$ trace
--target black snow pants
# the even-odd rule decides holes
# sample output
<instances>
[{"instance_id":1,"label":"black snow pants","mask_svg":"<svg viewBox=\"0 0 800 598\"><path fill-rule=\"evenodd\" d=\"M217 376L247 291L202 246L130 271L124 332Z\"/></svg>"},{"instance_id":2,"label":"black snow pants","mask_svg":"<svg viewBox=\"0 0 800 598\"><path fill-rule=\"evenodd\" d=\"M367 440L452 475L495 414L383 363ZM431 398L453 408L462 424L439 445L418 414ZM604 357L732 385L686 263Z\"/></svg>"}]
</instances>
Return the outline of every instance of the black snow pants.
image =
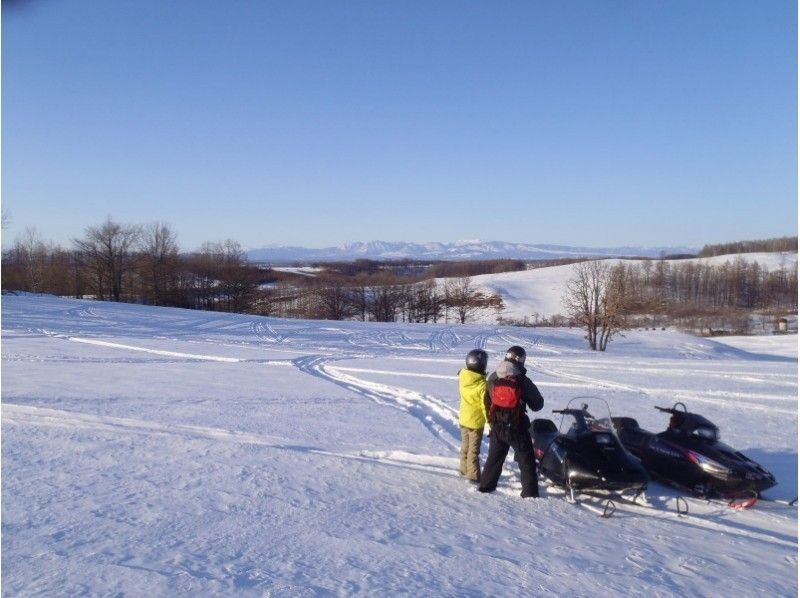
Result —
<instances>
[{"instance_id":1,"label":"black snow pants","mask_svg":"<svg viewBox=\"0 0 800 598\"><path fill-rule=\"evenodd\" d=\"M532 440L527 428L502 432L501 428L493 426L490 433L490 444L487 457L482 471L478 491L483 492L491 492L495 490L507 455L510 447L514 449L514 458L520 468L522 487L521 497L539 497L537 471L534 457Z\"/></svg>"}]
</instances>

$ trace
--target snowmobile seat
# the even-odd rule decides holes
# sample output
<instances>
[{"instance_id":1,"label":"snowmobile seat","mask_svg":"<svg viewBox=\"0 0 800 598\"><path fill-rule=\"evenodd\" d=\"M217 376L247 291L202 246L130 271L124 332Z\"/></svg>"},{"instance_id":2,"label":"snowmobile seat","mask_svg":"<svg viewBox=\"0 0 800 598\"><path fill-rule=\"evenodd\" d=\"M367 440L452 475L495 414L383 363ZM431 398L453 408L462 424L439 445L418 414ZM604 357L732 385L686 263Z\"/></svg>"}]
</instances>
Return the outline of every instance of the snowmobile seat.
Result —
<instances>
[{"instance_id":1,"label":"snowmobile seat","mask_svg":"<svg viewBox=\"0 0 800 598\"><path fill-rule=\"evenodd\" d=\"M616 430L620 433L624 431L632 431L640 429L638 422L634 418L626 417L613 417L612 420L614 426Z\"/></svg>"},{"instance_id":2,"label":"snowmobile seat","mask_svg":"<svg viewBox=\"0 0 800 598\"><path fill-rule=\"evenodd\" d=\"M551 419L538 418L533 421L531 426L533 431L534 435L539 434L557 434L558 430L554 423Z\"/></svg>"}]
</instances>

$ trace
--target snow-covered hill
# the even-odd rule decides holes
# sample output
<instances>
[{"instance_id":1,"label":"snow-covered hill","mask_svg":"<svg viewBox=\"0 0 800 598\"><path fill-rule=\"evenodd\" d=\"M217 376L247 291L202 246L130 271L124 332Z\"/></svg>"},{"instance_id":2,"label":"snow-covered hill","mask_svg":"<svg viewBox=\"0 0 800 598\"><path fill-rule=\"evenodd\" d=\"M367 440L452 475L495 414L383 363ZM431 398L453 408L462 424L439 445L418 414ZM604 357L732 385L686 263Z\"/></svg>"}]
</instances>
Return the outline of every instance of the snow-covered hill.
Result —
<instances>
[{"instance_id":1,"label":"snow-covered hill","mask_svg":"<svg viewBox=\"0 0 800 598\"><path fill-rule=\"evenodd\" d=\"M567 283L574 275L574 265L562 265L524 271L477 276L473 278L476 287L487 294L497 294L502 297L505 305L503 316L513 320L533 319L534 315L545 317L564 313L562 302ZM797 253L750 253L683 260L667 260L667 263L679 265L689 263L706 264L718 266L740 259L750 263L757 262L764 270L773 271L783 268L797 270ZM483 321L490 323L496 321L496 314L487 311L477 317ZM609 262L615 264L621 261L627 263L638 264L642 262L627 260L613 260Z\"/></svg>"},{"instance_id":2,"label":"snow-covered hill","mask_svg":"<svg viewBox=\"0 0 800 598\"><path fill-rule=\"evenodd\" d=\"M581 257L624 257L628 256L659 257L665 255L696 254L698 249L682 247L623 247L601 248L563 246L559 245L514 243L470 240L451 243L440 242L422 243L373 241L349 243L341 246L316 249L298 247L270 246L248 250L248 257L251 261L277 263L295 262L346 261L358 259L391 260L405 259L426 260L459 260L514 259L534 260Z\"/></svg>"},{"instance_id":3,"label":"snow-covered hill","mask_svg":"<svg viewBox=\"0 0 800 598\"><path fill-rule=\"evenodd\" d=\"M690 499L691 516L680 519L670 510L676 491L654 483L647 492L655 510L624 508L605 521L589 506L569 505L558 493L542 488L545 498L521 500L518 470L510 457L497 493L483 496L458 475L457 372L468 349L485 347L493 367L510 343L528 347L530 372L546 398L543 418L578 394L606 398L615 414L631 415L652 430L666 424L653 407L680 400L718 423L725 440L768 467L780 481L769 497L791 499L797 495L797 339L771 336L758 345L729 338L725 344L671 332L631 332L603 355L586 351L580 331L461 326L301 321L29 296L2 299L2 579L4 595L250 595L254 596L375 595L475 596L482 595L792 596L797 594L797 513L795 508L765 500L746 513Z\"/></svg>"}]
</instances>

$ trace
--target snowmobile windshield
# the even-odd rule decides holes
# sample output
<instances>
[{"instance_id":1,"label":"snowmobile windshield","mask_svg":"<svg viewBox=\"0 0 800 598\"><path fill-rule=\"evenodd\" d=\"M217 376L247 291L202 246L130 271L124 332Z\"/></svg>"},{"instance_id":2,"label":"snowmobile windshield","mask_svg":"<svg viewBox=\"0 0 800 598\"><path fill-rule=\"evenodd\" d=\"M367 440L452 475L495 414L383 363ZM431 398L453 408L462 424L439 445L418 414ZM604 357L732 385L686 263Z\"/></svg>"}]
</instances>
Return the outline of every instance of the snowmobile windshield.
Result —
<instances>
[{"instance_id":1,"label":"snowmobile windshield","mask_svg":"<svg viewBox=\"0 0 800 598\"><path fill-rule=\"evenodd\" d=\"M574 397L563 410L561 422L559 430L561 434L581 435L587 433L594 433L598 443L613 444L613 438L616 434L611 418L609 407L605 400L595 397Z\"/></svg>"}]
</instances>

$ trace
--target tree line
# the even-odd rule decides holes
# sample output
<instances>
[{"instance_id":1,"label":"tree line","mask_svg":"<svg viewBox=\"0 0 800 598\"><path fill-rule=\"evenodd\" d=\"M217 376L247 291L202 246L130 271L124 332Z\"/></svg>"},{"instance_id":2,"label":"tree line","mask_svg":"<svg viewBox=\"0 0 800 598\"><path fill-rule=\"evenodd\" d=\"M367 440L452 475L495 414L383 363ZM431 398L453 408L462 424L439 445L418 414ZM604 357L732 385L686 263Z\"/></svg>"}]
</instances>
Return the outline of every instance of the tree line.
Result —
<instances>
[{"instance_id":1,"label":"tree line","mask_svg":"<svg viewBox=\"0 0 800 598\"><path fill-rule=\"evenodd\" d=\"M797 310L797 269L784 264L776 270L765 269L758 263L738 256L720 265L694 262L643 261L637 264L620 264L618 268L624 267L624 285L626 294L631 298L627 308L634 313L677 313L694 308L722 309L727 308Z\"/></svg>"},{"instance_id":2,"label":"tree line","mask_svg":"<svg viewBox=\"0 0 800 598\"><path fill-rule=\"evenodd\" d=\"M175 232L166 222L132 226L109 219L85 229L83 237L74 239L69 250L44 241L34 229L27 230L3 255L2 289L104 300L287 317L340 320L430 322L467 322L487 313L502 321L503 302L500 296L481 292L471 275L520 269L527 265L516 260L495 260L480 264L422 264L409 262L387 264L367 260L322 266L314 277L283 273L249 261L237 241L207 242L194 252L180 253ZM797 268L784 265L772 271L739 256L720 265L689 261L643 260L632 262L594 261L577 263L563 300L566 314L535 321L540 325L585 325L590 346L602 351L615 332L643 322L677 324L691 330L745 329L752 313L777 314L797 312ZM724 245L739 251L746 247L782 250L797 244L797 238Z\"/></svg>"},{"instance_id":3,"label":"tree line","mask_svg":"<svg viewBox=\"0 0 800 598\"><path fill-rule=\"evenodd\" d=\"M154 305L233 311L244 311L254 299L261 272L247 263L245 253L237 242L230 240L218 243L205 243L198 251L187 254L179 254L176 234L169 224L125 225L108 218L104 223L86 228L84 236L73 240L71 250L44 242L34 229L28 229L3 256L2 286L9 289L81 298L90 297L100 300L133 302Z\"/></svg>"},{"instance_id":4,"label":"tree line","mask_svg":"<svg viewBox=\"0 0 800 598\"><path fill-rule=\"evenodd\" d=\"M87 227L82 237L74 239L70 250L45 242L34 229L28 229L3 256L2 289L104 300L286 317L424 322L451 321L468 322L481 310L501 310L503 301L497 296L486 296L477 289L467 276L438 284L411 268L404 277L375 263L357 264L354 270L332 268L323 270L315 277L288 277L267 267L248 262L245 253L237 241L208 242L192 253L179 253L176 234L169 224L128 225L109 219L100 224Z\"/></svg>"},{"instance_id":5,"label":"tree line","mask_svg":"<svg viewBox=\"0 0 800 598\"><path fill-rule=\"evenodd\" d=\"M709 245L705 245L699 253L697 257L710 257L722 255L761 252L797 252L798 248L798 236L792 237L784 237L760 240L734 242Z\"/></svg>"},{"instance_id":6,"label":"tree line","mask_svg":"<svg viewBox=\"0 0 800 598\"><path fill-rule=\"evenodd\" d=\"M568 282L562 301L571 321L587 330L586 338L590 349L604 351L613 336L628 328L654 322L678 326L691 332L702 334L729 333L747 334L751 332L755 316L764 321L798 311L798 273L796 267L783 264L776 270L765 269L756 262L738 256L720 265L694 262L674 262L646 260L634 263L601 261L584 262L573 266L573 276Z\"/></svg>"},{"instance_id":7,"label":"tree line","mask_svg":"<svg viewBox=\"0 0 800 598\"><path fill-rule=\"evenodd\" d=\"M510 259L448 261L426 261L407 258L399 260L393 260L389 262L361 258L352 261L344 262L323 262L311 263L316 267L325 271L334 272L347 277L355 277L365 274L390 273L400 277L446 278L469 277L487 274L494 274L527 270L530 264L522 260ZM557 265L557 260L553 260L550 265Z\"/></svg>"},{"instance_id":8,"label":"tree line","mask_svg":"<svg viewBox=\"0 0 800 598\"><path fill-rule=\"evenodd\" d=\"M504 307L502 298L495 294L485 294L477 288L469 277L462 277L439 282L432 279L405 280L389 274L361 275L352 279L322 275L303 285L292 283L280 285L268 297L270 315L319 319L391 322L396 321L424 323L440 321L466 323L473 320L478 313L488 311L498 315Z\"/></svg>"}]
</instances>

